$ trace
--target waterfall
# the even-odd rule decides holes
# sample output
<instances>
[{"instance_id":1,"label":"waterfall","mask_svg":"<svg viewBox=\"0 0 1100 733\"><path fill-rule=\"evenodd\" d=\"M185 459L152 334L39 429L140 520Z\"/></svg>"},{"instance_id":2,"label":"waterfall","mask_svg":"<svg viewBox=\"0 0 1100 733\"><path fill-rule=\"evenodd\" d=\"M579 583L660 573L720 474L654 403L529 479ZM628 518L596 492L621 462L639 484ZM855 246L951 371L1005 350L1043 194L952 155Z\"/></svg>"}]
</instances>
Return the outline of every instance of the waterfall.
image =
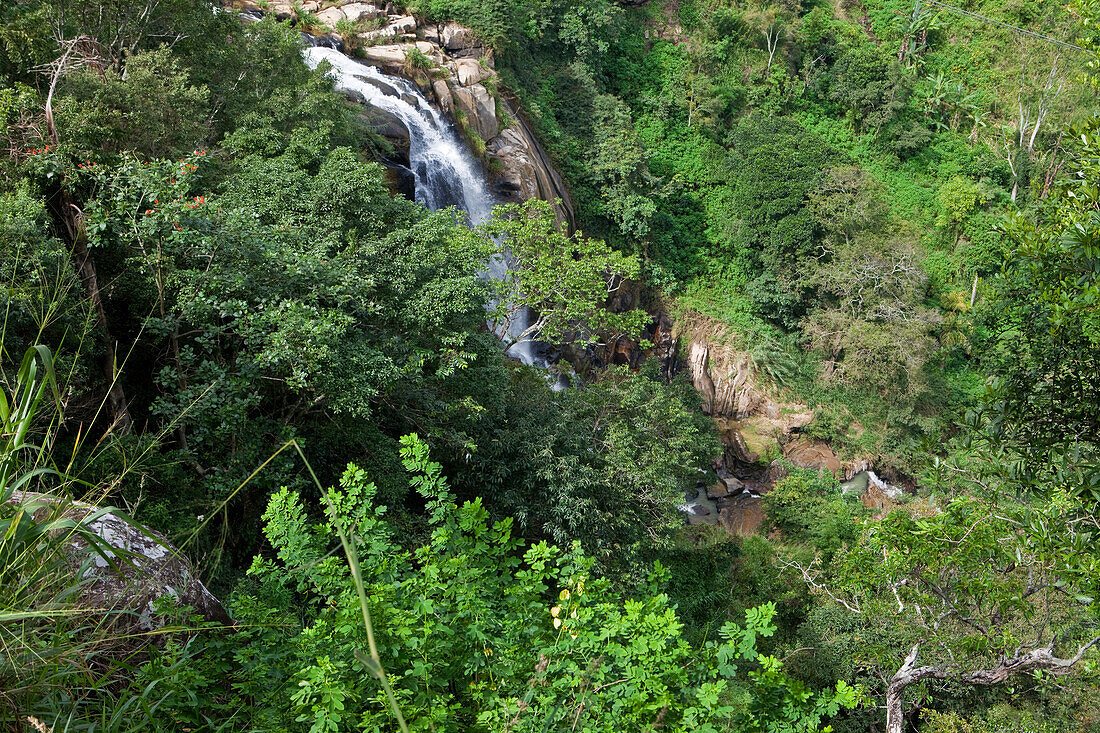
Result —
<instances>
[{"instance_id":1,"label":"waterfall","mask_svg":"<svg viewBox=\"0 0 1100 733\"><path fill-rule=\"evenodd\" d=\"M495 201L488 188L482 166L471 154L452 126L411 81L386 74L374 67L355 61L334 48L314 45L303 50L306 63L313 69L326 60L331 66L336 88L392 115L401 121L409 133L410 142L409 159L416 200L432 211L454 206L465 213L470 224L475 226L488 219ZM517 341L532 321L532 314L525 309L511 318L506 328L497 328L497 333L506 346L506 353L526 364L545 368L551 365L535 341ZM509 276L507 254L499 254L489 262L487 275L498 281Z\"/></svg>"}]
</instances>

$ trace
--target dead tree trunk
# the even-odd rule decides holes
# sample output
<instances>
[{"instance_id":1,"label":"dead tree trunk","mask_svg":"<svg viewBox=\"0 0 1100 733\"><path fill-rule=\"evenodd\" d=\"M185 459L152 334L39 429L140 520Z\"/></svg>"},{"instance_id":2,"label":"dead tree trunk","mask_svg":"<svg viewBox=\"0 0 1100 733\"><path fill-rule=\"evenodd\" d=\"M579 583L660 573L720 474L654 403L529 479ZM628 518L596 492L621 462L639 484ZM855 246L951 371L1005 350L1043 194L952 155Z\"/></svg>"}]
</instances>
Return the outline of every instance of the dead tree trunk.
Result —
<instances>
[{"instance_id":1,"label":"dead tree trunk","mask_svg":"<svg viewBox=\"0 0 1100 733\"><path fill-rule=\"evenodd\" d=\"M949 667L915 666L920 647L919 643L913 646L903 663L888 684L886 694L887 722L886 733L903 733L904 719L902 696L906 687L927 679L952 680L971 685L990 685L999 684L1015 673L1025 673L1042 670L1057 676L1068 674L1090 648L1100 642L1100 637L1096 637L1079 648L1072 658L1056 658L1053 653L1054 640L1047 645L1024 652L1021 648L1010 658L1003 659L996 665L988 669L980 669L969 672Z\"/></svg>"}]
</instances>

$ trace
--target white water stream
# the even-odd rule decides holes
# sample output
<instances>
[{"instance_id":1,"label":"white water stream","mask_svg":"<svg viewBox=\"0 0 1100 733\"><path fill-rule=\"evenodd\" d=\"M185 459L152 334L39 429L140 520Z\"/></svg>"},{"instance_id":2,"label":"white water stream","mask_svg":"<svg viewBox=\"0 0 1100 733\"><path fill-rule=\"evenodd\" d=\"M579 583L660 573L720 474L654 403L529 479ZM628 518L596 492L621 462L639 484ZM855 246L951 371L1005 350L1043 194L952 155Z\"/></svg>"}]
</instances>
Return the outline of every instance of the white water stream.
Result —
<instances>
[{"instance_id":1,"label":"white water stream","mask_svg":"<svg viewBox=\"0 0 1100 733\"><path fill-rule=\"evenodd\" d=\"M394 116L407 128L410 138L409 158L416 200L432 211L454 206L465 214L474 227L488 219L495 201L489 190L480 163L471 155L451 124L423 95L417 87L408 80L386 74L374 67L357 62L332 47L314 46L303 50L306 63L313 69L326 60L331 66L336 88ZM506 353L526 364L545 368L551 366L532 340L520 341L520 336L531 323L531 314L525 309L511 317L506 329L498 326L497 333L506 346ZM497 281L510 276L505 256L498 255L489 262L488 275Z\"/></svg>"}]
</instances>

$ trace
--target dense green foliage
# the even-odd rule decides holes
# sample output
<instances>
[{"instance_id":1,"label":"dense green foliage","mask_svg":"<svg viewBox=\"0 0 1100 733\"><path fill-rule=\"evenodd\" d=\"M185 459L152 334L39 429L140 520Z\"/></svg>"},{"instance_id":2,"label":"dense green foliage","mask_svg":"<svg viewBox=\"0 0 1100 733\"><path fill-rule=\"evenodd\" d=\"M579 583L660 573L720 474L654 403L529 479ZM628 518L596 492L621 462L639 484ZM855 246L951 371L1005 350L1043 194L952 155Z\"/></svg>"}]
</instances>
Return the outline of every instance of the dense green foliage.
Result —
<instances>
[{"instance_id":1,"label":"dense green foliage","mask_svg":"<svg viewBox=\"0 0 1100 733\"><path fill-rule=\"evenodd\" d=\"M515 97L571 186L579 231L561 229L545 202L503 207L475 230L455 211L429 212L389 190L376 136L325 76L302 63L299 28L271 17L251 23L204 2L21 0L0 10L0 105L6 155L0 163L0 422L0 729L97 730L547 730L854 731L880 727L884 699L892 731L1096 731L1100 502L1100 137L1096 100L1096 2L972 0L963 12L907 0L666 1L634 6L606 0L415 0L404 5L422 20L463 22L494 51L500 86ZM742 352L758 387L815 413L798 438L828 442L849 466L871 466L906 484L907 493L847 495L835 476L778 462L746 469L765 490L761 532L740 538L719 525L686 526L678 504L717 480L718 434L688 376L613 350L653 338L658 307L687 323L708 322ZM71 558L71 539L98 542L59 502L17 499L26 488L117 507L175 540L230 611L234 627L209 622L166 599L154 609L163 626L148 636L80 607L84 565L119 557ZM493 330L528 306L539 314L529 332L575 363L571 387L554 392L545 373L507 358ZM493 282L482 273L507 242L514 276ZM316 22L295 3L298 27Z\"/></svg>"},{"instance_id":2,"label":"dense green foliage","mask_svg":"<svg viewBox=\"0 0 1100 733\"><path fill-rule=\"evenodd\" d=\"M1074 77L1087 67L1088 55L940 8L893 1L840 6L819 2L650 3L638 9L597 2L558 5L504 0L489 4L512 23L500 50L504 79L516 90L571 180L586 229L641 255L650 281L691 308L728 323L747 336L815 356L801 372L799 391L818 405L842 405L875 427L863 444L903 465L918 461L923 445L940 437L975 397L975 375L964 343L973 305L985 306L988 278L999 270L1010 241L994 225L1001 213L1043 196L1064 165L1063 123L1084 120L1096 110L1093 98ZM988 2L969 5L965 10L1059 38L1076 38L1078 15L1055 3L1011 4ZM458 2L435 10L468 23L496 45L482 16Z\"/></svg>"}]
</instances>

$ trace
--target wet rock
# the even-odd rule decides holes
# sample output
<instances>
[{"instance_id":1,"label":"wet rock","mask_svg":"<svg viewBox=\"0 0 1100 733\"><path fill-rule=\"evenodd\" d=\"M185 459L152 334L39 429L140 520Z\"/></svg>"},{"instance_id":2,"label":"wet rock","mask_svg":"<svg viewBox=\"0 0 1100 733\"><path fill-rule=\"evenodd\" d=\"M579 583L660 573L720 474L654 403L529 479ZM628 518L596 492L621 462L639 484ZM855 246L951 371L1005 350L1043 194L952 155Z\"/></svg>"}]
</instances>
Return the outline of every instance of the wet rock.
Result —
<instances>
[{"instance_id":1,"label":"wet rock","mask_svg":"<svg viewBox=\"0 0 1100 733\"><path fill-rule=\"evenodd\" d=\"M410 168L403 164L386 161L385 173L390 189L396 192L408 200L415 201L415 177Z\"/></svg>"},{"instance_id":2,"label":"wet rock","mask_svg":"<svg viewBox=\"0 0 1100 733\"><path fill-rule=\"evenodd\" d=\"M198 579L190 562L159 533L126 521L113 513L104 513L87 522L86 527L104 543L96 550L85 539L74 533L69 542L69 565L74 573L80 573L83 581L77 600L77 604L100 613L119 614L119 624L151 630L162 625L154 610L156 601L170 596L182 605L191 606L208 620L229 624L230 620L221 604ZM75 520L83 520L99 510L94 506L77 502L69 502L51 495L32 492L15 492L9 502L22 506L39 520L57 513ZM122 614L133 614L133 621Z\"/></svg>"},{"instance_id":3,"label":"wet rock","mask_svg":"<svg viewBox=\"0 0 1100 733\"><path fill-rule=\"evenodd\" d=\"M899 506L899 501L904 494L898 487L891 487L875 477L876 481L870 481L866 490L860 498L862 503L866 508L880 511L884 514ZM873 471L868 474L873 477Z\"/></svg>"},{"instance_id":4,"label":"wet rock","mask_svg":"<svg viewBox=\"0 0 1100 733\"><path fill-rule=\"evenodd\" d=\"M735 494L745 490L745 483L736 477L729 476L721 479L722 482L725 486L728 494Z\"/></svg>"},{"instance_id":5,"label":"wet rock","mask_svg":"<svg viewBox=\"0 0 1100 733\"><path fill-rule=\"evenodd\" d=\"M874 466L868 458L860 458L843 463L843 477L845 481L849 481L859 474L870 470Z\"/></svg>"},{"instance_id":6,"label":"wet rock","mask_svg":"<svg viewBox=\"0 0 1100 733\"><path fill-rule=\"evenodd\" d=\"M387 140L394 147L394 152L390 157L403 165L408 165L408 155L411 142L410 132L403 121L397 116L383 109L364 103L358 117L373 131Z\"/></svg>"},{"instance_id":7,"label":"wet rock","mask_svg":"<svg viewBox=\"0 0 1100 733\"><path fill-rule=\"evenodd\" d=\"M673 322L666 312L662 311L656 316L654 332L649 340L654 344L653 351L661 365L661 374L667 381L676 375L679 350L679 342L673 332Z\"/></svg>"}]
</instances>

